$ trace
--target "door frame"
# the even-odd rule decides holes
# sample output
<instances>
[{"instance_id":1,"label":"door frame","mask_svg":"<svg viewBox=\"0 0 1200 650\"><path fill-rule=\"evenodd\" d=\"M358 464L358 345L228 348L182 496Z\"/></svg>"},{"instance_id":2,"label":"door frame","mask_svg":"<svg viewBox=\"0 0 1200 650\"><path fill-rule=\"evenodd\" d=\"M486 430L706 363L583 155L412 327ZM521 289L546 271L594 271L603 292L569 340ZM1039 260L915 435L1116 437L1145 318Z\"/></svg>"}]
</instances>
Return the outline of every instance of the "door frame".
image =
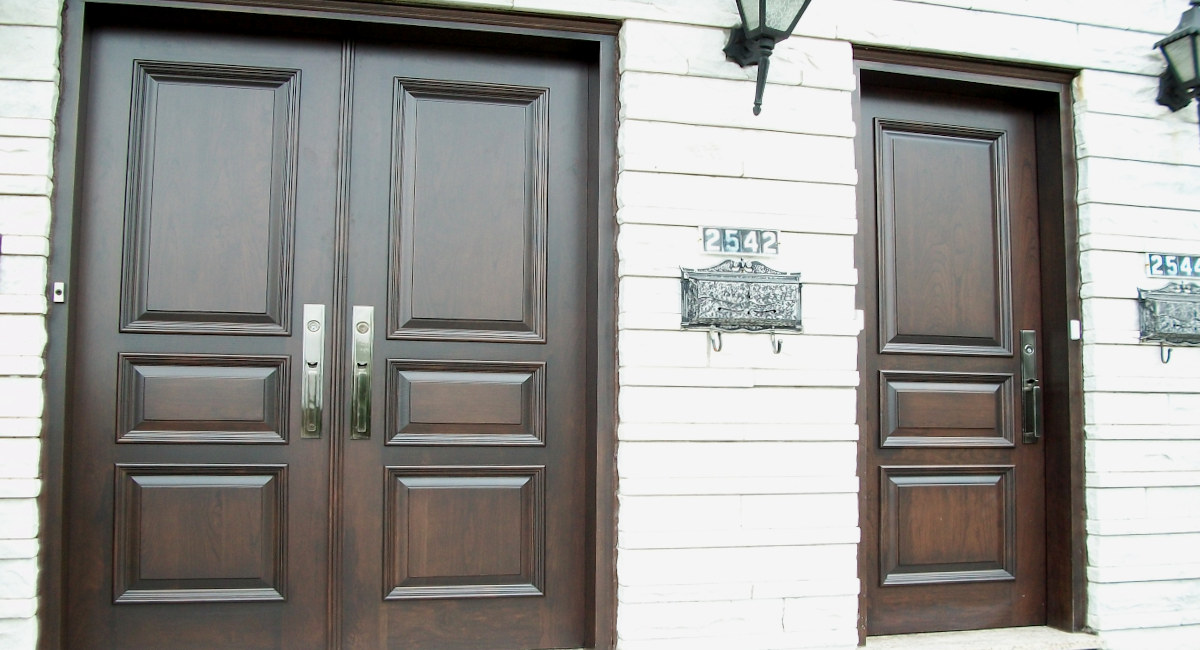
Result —
<instances>
[{"instance_id":1,"label":"door frame","mask_svg":"<svg viewBox=\"0 0 1200 650\"><path fill-rule=\"evenodd\" d=\"M331 24L405 26L444 31L450 38L483 41L497 37L525 36L551 47L585 48L594 60L589 77L589 108L588 267L587 400L588 450L586 460L591 473L586 551L588 559L588 648L611 648L616 639L616 461L616 243L615 210L617 77L616 38L620 23L597 20L334 0L64 0L60 81L54 166L53 218L48 282L67 282L67 302L51 305L47 315L46 398L41 469L44 479L40 500L39 649L62 648L67 583L64 540L70 529L64 486L67 448L66 427L70 414L68 391L72 378L72 318L70 294L77 272L74 235L80 207L76 184L82 159L80 141L83 113L82 98L86 96L85 24L89 10L104 6L138 8L199 9L214 15L255 15L282 18L314 18ZM330 616L326 642L331 648L340 646L335 616ZM335 588L331 593L331 610L337 606Z\"/></svg>"},{"instance_id":2,"label":"door frame","mask_svg":"<svg viewBox=\"0 0 1200 650\"><path fill-rule=\"evenodd\" d=\"M1076 70L1017 66L964 58L854 46L856 87L852 98L855 124L861 119L861 95L864 82L870 86L945 91L1014 100L1031 109L1035 118L1042 300L1044 407L1046 430L1068 434L1044 436L1046 488L1047 625L1069 631L1084 629L1086 609L1086 578L1083 445L1083 403L1082 340L1069 340L1069 321L1081 319L1076 189L1077 169L1074 136L1071 86ZM859 443L858 456L860 529L867 529L867 482L878 478L865 468L868 447L876 438L878 396L866 395L859 385L858 398ZM862 230L868 199L860 189L857 199L860 228L855 237L856 268L863 269L865 257L873 248L873 241L867 241ZM865 643L867 595L865 580L860 587L858 624L860 645ZM869 563L879 559L859 549L859 579L868 574ZM861 289L856 292L856 308L863 311L869 298ZM859 335L860 366L867 353L865 332ZM866 173L869 166L857 160L860 175Z\"/></svg>"}]
</instances>

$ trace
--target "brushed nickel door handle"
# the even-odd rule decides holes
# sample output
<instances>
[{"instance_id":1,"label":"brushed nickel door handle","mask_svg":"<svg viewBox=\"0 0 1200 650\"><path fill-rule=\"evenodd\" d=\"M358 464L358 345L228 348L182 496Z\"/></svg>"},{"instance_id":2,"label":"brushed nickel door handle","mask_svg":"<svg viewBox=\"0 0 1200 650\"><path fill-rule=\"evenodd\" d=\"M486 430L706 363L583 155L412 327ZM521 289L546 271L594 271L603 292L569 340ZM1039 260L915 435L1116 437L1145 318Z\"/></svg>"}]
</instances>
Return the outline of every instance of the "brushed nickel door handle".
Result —
<instances>
[{"instance_id":1,"label":"brushed nickel door handle","mask_svg":"<svg viewBox=\"0 0 1200 650\"><path fill-rule=\"evenodd\" d=\"M1043 435L1042 390L1037 373L1038 350L1037 345L1037 332L1033 330L1021 330L1020 335L1020 349L1022 376L1022 441L1027 444L1037 443Z\"/></svg>"},{"instance_id":2,"label":"brushed nickel door handle","mask_svg":"<svg viewBox=\"0 0 1200 650\"><path fill-rule=\"evenodd\" d=\"M302 397L302 438L320 438L322 433L325 310L324 304L304 304L303 309L304 332L303 339Z\"/></svg>"},{"instance_id":3,"label":"brushed nickel door handle","mask_svg":"<svg viewBox=\"0 0 1200 650\"><path fill-rule=\"evenodd\" d=\"M351 439L370 439L372 342L374 310L373 306L363 306L355 305L353 309L353 351L352 424Z\"/></svg>"}]
</instances>

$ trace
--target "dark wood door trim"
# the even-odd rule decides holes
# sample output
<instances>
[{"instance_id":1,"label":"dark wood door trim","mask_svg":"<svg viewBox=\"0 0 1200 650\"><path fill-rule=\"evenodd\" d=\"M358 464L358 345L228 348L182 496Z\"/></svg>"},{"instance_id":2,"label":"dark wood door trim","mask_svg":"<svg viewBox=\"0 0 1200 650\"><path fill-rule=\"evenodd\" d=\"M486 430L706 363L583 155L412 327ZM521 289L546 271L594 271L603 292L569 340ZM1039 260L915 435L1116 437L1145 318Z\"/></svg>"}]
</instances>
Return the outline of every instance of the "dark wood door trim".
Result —
<instances>
[{"instance_id":1,"label":"dark wood door trim","mask_svg":"<svg viewBox=\"0 0 1200 650\"><path fill-rule=\"evenodd\" d=\"M1042 315L1047 430L1067 432L1067 436L1045 437L1047 560L1047 625L1076 632L1085 626L1086 588L1085 526L1083 482L1082 343L1068 339L1068 321L1080 319L1078 252L1078 219L1075 201L1076 165L1073 132L1071 82L1074 70L1011 66L977 60L855 47L855 67L858 86L853 99L856 122L860 116L862 86L948 91L1015 100L1033 110L1035 117L1039 193ZM872 440L876 398L859 392L860 525L868 514L866 504L866 481L876 479L865 470L866 444ZM866 586L860 595L859 643L866 642ZM856 267L861 269L869 247L861 232L856 238ZM867 575L867 563L876 559L859 552L859 576ZM868 214L864 202L872 199L859 192L859 219ZM867 358L865 334L860 336L859 359ZM858 309L865 309L867 297L860 290L856 298ZM860 174L871 166L859 161Z\"/></svg>"},{"instance_id":2,"label":"dark wood door trim","mask_svg":"<svg viewBox=\"0 0 1200 650\"><path fill-rule=\"evenodd\" d=\"M615 645L616 585L615 553L616 310L615 207L616 45L617 23L607 21L328 0L67 0L64 11L61 85L56 147L50 277L73 287L77 270L74 234L78 217L77 170L81 160L80 127L86 93L86 37L89 12L115 7L137 12L176 8L205 10L205 15L243 14L249 17L321 19L328 29L360 29L372 26L423 30L447 39L473 41L501 47L515 39L530 39L549 51L582 52L591 62L589 77L588 298L590 326L587 351L590 488L588 554L591 559L587 604L591 619L588 632L588 647L609 648ZM68 441L64 435L70 416L67 388L72 380L72 346L87 344L71 339L73 318L70 299L48 312L47 397L41 470L45 478L41 496L40 648L63 648L66 579L63 541L70 532L64 497L64 473Z\"/></svg>"}]
</instances>

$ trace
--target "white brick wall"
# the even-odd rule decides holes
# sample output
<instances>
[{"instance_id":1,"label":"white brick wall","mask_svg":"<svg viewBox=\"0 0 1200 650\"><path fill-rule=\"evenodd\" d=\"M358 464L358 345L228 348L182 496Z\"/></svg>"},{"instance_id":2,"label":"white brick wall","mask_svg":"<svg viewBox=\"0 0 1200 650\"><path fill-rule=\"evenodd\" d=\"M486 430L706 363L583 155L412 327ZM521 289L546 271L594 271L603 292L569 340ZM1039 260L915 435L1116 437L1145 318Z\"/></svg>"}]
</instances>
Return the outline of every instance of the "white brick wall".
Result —
<instances>
[{"instance_id":1,"label":"white brick wall","mask_svg":"<svg viewBox=\"0 0 1200 650\"><path fill-rule=\"evenodd\" d=\"M857 595L856 354L862 315L854 309L856 221L851 42L1082 69L1075 85L1084 339L1089 622L1112 648L1200 648L1200 412L1200 350L1178 349L1170 366L1159 363L1157 347L1137 344L1136 289L1161 284L1142 277L1142 253L1151 250L1200 253L1200 140L1193 108L1172 115L1153 102L1162 62L1150 46L1174 26L1187 0L815 0L794 36L777 47L762 115L752 116L753 72L725 61L720 49L736 16L733 0L439 0L444 5L621 18L618 210L620 413L619 437L618 636L624 650L682 648L851 648L856 642ZM58 0L0 0L0 281L0 648L31 648L35 641L38 465L45 327L51 145L57 77ZM784 231L778 268L803 272L805 335L784 336L783 354L772 355L764 335L725 335L723 352L712 352L703 333L678 331L678 268L710 265L699 249L697 225L764 227Z\"/></svg>"},{"instance_id":2,"label":"white brick wall","mask_svg":"<svg viewBox=\"0 0 1200 650\"><path fill-rule=\"evenodd\" d=\"M41 417L43 410L43 358L47 340L45 324L47 259L49 251L51 156L57 95L60 0L0 1L0 93L0 332L0 647L17 649L34 648L37 637L38 514L37 500L40 490Z\"/></svg>"}]
</instances>

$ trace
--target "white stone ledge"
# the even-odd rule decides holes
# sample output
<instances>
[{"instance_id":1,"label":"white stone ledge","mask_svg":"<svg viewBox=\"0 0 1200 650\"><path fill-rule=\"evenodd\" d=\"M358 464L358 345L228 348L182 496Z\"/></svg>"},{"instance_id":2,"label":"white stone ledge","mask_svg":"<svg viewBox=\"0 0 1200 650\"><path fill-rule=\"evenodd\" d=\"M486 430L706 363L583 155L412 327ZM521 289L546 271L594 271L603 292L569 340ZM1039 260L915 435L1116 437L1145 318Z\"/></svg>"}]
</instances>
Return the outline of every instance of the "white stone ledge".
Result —
<instances>
[{"instance_id":1,"label":"white stone ledge","mask_svg":"<svg viewBox=\"0 0 1200 650\"><path fill-rule=\"evenodd\" d=\"M681 442L725 442L826 441L857 441L859 437L858 425L807 425L795 423L768 425L739 424L735 425L692 423L684 424L640 423L621 422L618 426L618 436L621 441L630 442L642 441Z\"/></svg>"},{"instance_id":2,"label":"white stone ledge","mask_svg":"<svg viewBox=\"0 0 1200 650\"><path fill-rule=\"evenodd\" d=\"M836 216L813 214L777 213L762 213L752 211L761 206L753 205L744 205L735 210L712 210L704 207L682 208L671 206L631 206L622 206L617 213L617 219L623 228L629 224L697 227L702 226L725 226L731 224L746 223L748 227L774 229L786 232L813 234L846 235L854 236L857 232L857 221L854 214Z\"/></svg>"},{"instance_id":3,"label":"white stone ledge","mask_svg":"<svg viewBox=\"0 0 1200 650\"><path fill-rule=\"evenodd\" d=\"M865 650L1092 650L1106 647L1102 640L1093 635L1078 633L1069 633L1047 627L1023 627L968 631L868 637Z\"/></svg>"},{"instance_id":4,"label":"white stone ledge","mask_svg":"<svg viewBox=\"0 0 1200 650\"><path fill-rule=\"evenodd\" d=\"M766 530L731 530L709 531L682 530L678 531L647 531L627 530L618 532L618 548L626 550L641 549L737 548L805 546L839 544L857 544L861 538L857 528L809 528L789 530L770 529Z\"/></svg>"},{"instance_id":5,"label":"white stone ledge","mask_svg":"<svg viewBox=\"0 0 1200 650\"><path fill-rule=\"evenodd\" d=\"M1092 566L1087 567L1088 582L1093 583L1106 583L1113 584L1187 580L1200 580L1200 564L1175 564L1164 566Z\"/></svg>"},{"instance_id":6,"label":"white stone ledge","mask_svg":"<svg viewBox=\"0 0 1200 650\"><path fill-rule=\"evenodd\" d=\"M834 475L789 477L684 477L666 478L621 476L619 480L619 492L620 496L631 495L713 495L790 494L858 493L859 481L856 475L843 473Z\"/></svg>"},{"instance_id":7,"label":"white stone ledge","mask_svg":"<svg viewBox=\"0 0 1200 650\"><path fill-rule=\"evenodd\" d=\"M1194 440L1200 437L1200 431L1195 424L1169 425L1123 425L1093 424L1085 427L1085 437L1090 440L1172 440L1183 439Z\"/></svg>"},{"instance_id":8,"label":"white stone ledge","mask_svg":"<svg viewBox=\"0 0 1200 650\"><path fill-rule=\"evenodd\" d=\"M1085 486L1090 488L1129 487L1189 487L1200 485L1200 471L1134 471L1126 472L1110 471L1098 472L1090 471L1085 474Z\"/></svg>"}]
</instances>

